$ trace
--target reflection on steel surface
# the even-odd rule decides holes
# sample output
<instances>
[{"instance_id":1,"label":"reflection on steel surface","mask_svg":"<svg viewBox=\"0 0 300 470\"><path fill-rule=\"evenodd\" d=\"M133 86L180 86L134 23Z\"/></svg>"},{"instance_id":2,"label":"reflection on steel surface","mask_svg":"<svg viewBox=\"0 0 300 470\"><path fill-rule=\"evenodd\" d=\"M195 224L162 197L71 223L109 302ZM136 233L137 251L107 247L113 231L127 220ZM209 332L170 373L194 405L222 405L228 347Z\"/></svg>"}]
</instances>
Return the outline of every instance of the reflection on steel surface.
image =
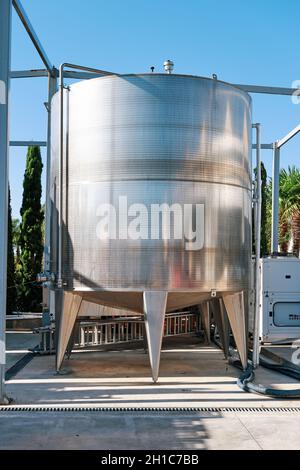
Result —
<instances>
[{"instance_id":1,"label":"reflection on steel surface","mask_svg":"<svg viewBox=\"0 0 300 470\"><path fill-rule=\"evenodd\" d=\"M251 100L246 93L220 81L196 77L150 73L142 75L107 76L70 85L65 130L64 203L64 232L63 277L67 290L76 290L89 300L111 306L123 306L140 312L142 306L142 292L149 290L165 290L169 292L167 308L180 308L210 296L211 289L223 293L240 291L249 289L249 271L251 251L251 168L250 159L251 137ZM203 204L205 209L203 248L196 251L186 251L184 239L133 239L99 240L96 229L98 223L97 208L102 204L117 205L120 196L126 196L129 204L143 204L148 208L153 204ZM58 128L59 100L56 94L53 99L52 168L51 192L52 206L52 272L57 271L57 224L58 152L59 132Z\"/></svg>"}]
</instances>

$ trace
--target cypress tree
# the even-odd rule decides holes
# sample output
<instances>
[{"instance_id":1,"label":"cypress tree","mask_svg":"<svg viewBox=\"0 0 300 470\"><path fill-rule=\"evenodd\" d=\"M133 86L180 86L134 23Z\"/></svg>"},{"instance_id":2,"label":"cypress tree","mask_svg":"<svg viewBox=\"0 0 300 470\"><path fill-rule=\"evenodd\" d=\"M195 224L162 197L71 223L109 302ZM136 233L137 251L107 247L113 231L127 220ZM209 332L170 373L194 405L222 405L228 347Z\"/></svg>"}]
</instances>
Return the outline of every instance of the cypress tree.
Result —
<instances>
[{"instance_id":1,"label":"cypress tree","mask_svg":"<svg viewBox=\"0 0 300 470\"><path fill-rule=\"evenodd\" d=\"M15 265L14 257L13 240L12 221L11 198L10 190L9 188L8 199L8 229L7 252L7 314L11 314L16 308L16 290Z\"/></svg>"},{"instance_id":2,"label":"cypress tree","mask_svg":"<svg viewBox=\"0 0 300 470\"><path fill-rule=\"evenodd\" d=\"M20 256L21 266L20 301L20 305L23 311L41 311L42 289L35 285L36 275L41 271L42 265L43 250L42 227L44 215L41 205L41 197L42 191L41 182L42 168L43 166L39 147L32 146L28 148L25 172L23 186L23 196L22 205L20 213L22 219L20 229L20 248L21 252Z\"/></svg>"},{"instance_id":3,"label":"cypress tree","mask_svg":"<svg viewBox=\"0 0 300 470\"><path fill-rule=\"evenodd\" d=\"M20 223L19 219L12 219L12 234L13 248L15 256L15 269L16 277L18 271L20 267L20 247L19 243L20 237Z\"/></svg>"},{"instance_id":4,"label":"cypress tree","mask_svg":"<svg viewBox=\"0 0 300 470\"><path fill-rule=\"evenodd\" d=\"M268 194L267 172L262 161L261 164L261 198L262 196L261 203L261 256L268 254L269 248L269 244L270 236L268 228L268 216L267 212Z\"/></svg>"},{"instance_id":5,"label":"cypress tree","mask_svg":"<svg viewBox=\"0 0 300 470\"><path fill-rule=\"evenodd\" d=\"M270 250L270 238L271 230L269 212L269 202L271 194L270 191L270 186L268 185L267 174L265 167L263 162L261 162L261 236L260 257L268 254ZM255 242L254 223L252 225L252 245L253 253L255 250ZM253 223L254 221L254 210L252 210L252 217ZM254 172L256 178L257 171L255 167Z\"/></svg>"}]
</instances>

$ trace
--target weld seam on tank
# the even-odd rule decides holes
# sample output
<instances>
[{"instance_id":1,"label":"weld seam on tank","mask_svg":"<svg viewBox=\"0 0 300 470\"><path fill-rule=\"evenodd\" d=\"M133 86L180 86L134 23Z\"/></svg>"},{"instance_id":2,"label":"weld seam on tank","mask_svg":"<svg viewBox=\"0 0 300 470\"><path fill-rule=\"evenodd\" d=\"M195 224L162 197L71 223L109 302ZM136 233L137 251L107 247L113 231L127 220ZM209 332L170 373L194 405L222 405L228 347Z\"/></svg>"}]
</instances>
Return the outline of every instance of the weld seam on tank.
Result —
<instances>
[{"instance_id":1,"label":"weld seam on tank","mask_svg":"<svg viewBox=\"0 0 300 470\"><path fill-rule=\"evenodd\" d=\"M190 182L210 184L215 184L224 185L228 186L242 189L249 192L253 191L249 187L232 183L223 182L219 181L212 181L197 179L191 179L191 180L184 178L185 179L177 178L122 178L114 179L113 177L108 179L97 179L97 181L93 181L89 182L90 185L95 184L99 182L111 182L109 181L118 182L122 182L124 181L129 182L133 181L146 182L160 181L179 182ZM71 186L75 186L83 183L77 182L73 182L68 185Z\"/></svg>"}]
</instances>

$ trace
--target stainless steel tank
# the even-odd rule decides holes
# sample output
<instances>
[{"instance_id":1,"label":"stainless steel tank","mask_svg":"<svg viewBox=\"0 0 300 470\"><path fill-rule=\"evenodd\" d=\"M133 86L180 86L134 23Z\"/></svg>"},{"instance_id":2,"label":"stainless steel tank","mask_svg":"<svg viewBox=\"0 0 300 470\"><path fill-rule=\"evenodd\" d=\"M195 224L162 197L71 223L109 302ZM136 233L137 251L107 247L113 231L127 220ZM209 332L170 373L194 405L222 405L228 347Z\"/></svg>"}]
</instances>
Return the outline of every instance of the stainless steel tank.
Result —
<instances>
[{"instance_id":1,"label":"stainless steel tank","mask_svg":"<svg viewBox=\"0 0 300 470\"><path fill-rule=\"evenodd\" d=\"M165 309L172 310L199 303L214 296L223 297L231 293L248 292L250 279L251 237L251 99L245 92L221 81L193 76L154 73L137 75L107 76L73 84L65 94L65 135L63 203L63 276L64 289L92 302L142 313L145 309L145 292L167 292ZM52 219L52 271L57 273L57 221L59 193L59 94L55 94L52 104L52 173L51 179ZM188 219L189 230L199 229L198 239L192 249L187 249L187 237L174 234L176 215L171 206L181 208L183 221ZM162 218L151 220L152 208L167 203L170 209L170 234L164 235ZM150 217L140 219L140 238L128 237L127 229L142 204ZM108 217L107 240L98 235L105 207L116 207L116 218ZM151 236L154 222L159 223L159 229ZM185 217L184 207L191 208ZM128 214L128 208L136 208Z\"/></svg>"}]
</instances>

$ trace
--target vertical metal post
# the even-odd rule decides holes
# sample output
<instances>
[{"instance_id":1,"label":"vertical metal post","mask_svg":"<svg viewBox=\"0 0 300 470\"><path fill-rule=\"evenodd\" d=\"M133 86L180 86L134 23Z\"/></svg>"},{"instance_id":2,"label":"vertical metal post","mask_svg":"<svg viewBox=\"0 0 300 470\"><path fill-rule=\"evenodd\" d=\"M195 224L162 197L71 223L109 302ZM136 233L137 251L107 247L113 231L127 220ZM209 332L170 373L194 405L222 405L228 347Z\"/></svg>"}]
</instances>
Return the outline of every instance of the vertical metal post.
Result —
<instances>
[{"instance_id":1,"label":"vertical metal post","mask_svg":"<svg viewBox=\"0 0 300 470\"><path fill-rule=\"evenodd\" d=\"M59 81L60 103L60 131L59 154L59 199L58 204L59 208L58 213L59 219L58 230L59 228L58 243L58 265L57 282L58 288L62 288L63 284L62 277L62 264L63 232L63 226L62 228L63 220L63 180L63 169L64 147L64 74L64 64L61 64L59 71Z\"/></svg>"},{"instance_id":2,"label":"vertical metal post","mask_svg":"<svg viewBox=\"0 0 300 470\"><path fill-rule=\"evenodd\" d=\"M256 368L259 364L260 342L259 335L260 337L260 290L259 286L260 276L260 256L261 234L261 133L260 124L254 124L253 126L256 130L256 187L255 202L256 206L255 217L255 314L253 338L253 368Z\"/></svg>"},{"instance_id":3,"label":"vertical metal post","mask_svg":"<svg viewBox=\"0 0 300 470\"><path fill-rule=\"evenodd\" d=\"M272 237L271 241L272 247L272 253L278 253L278 238L279 216L279 189L280 167L280 150L277 140L274 144L273 157L273 161L272 184Z\"/></svg>"},{"instance_id":4,"label":"vertical metal post","mask_svg":"<svg viewBox=\"0 0 300 470\"><path fill-rule=\"evenodd\" d=\"M57 90L57 78L49 73L48 78L48 116L47 139L47 153L46 176L46 205L45 228L45 240L44 263L44 267L45 271L50 271L50 229L51 225L50 221L51 217L50 196L50 182L51 160L51 101L53 96Z\"/></svg>"},{"instance_id":5,"label":"vertical metal post","mask_svg":"<svg viewBox=\"0 0 300 470\"><path fill-rule=\"evenodd\" d=\"M47 132L47 151L46 174L46 193L45 216L45 234L44 257L44 272L50 272L50 261L51 255L50 251L51 241L51 214L50 185L51 161L51 101L53 96L57 90L57 78L55 74L48 73L48 98L47 109L48 113ZM49 287L44 288L44 302L48 312L50 309L50 294ZM49 319L50 322L50 316Z\"/></svg>"},{"instance_id":6,"label":"vertical metal post","mask_svg":"<svg viewBox=\"0 0 300 470\"><path fill-rule=\"evenodd\" d=\"M6 403L5 390L5 365L6 361L5 354L5 337L6 315L6 300L7 278L7 236L8 214L8 163L9 141L9 118L8 114L10 61L11 39L11 12L12 4L11 0L1 0L0 5L0 219L1 223L0 238L0 403Z\"/></svg>"}]
</instances>

